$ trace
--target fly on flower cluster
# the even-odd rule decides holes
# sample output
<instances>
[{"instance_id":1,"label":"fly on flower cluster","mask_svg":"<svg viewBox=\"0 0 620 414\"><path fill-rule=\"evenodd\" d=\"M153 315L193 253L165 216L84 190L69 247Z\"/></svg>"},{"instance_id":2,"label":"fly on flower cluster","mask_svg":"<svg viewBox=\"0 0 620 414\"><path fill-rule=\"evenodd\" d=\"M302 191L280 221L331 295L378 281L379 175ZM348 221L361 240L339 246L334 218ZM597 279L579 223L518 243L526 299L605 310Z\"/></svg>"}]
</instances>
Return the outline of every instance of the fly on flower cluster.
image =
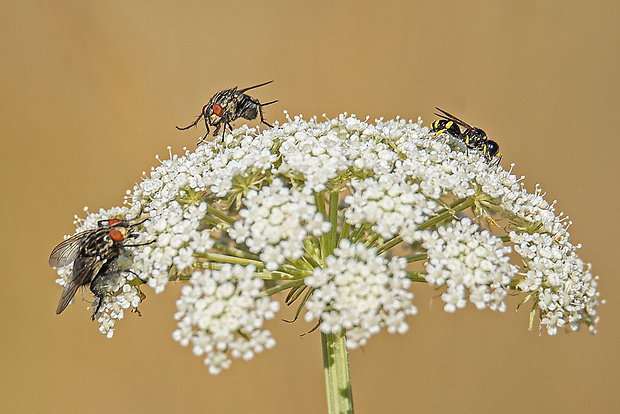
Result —
<instances>
[{"instance_id":1,"label":"fly on flower cluster","mask_svg":"<svg viewBox=\"0 0 620 414\"><path fill-rule=\"evenodd\" d=\"M198 143L202 143L210 133L209 125L216 127L212 136L217 136L223 125L222 135L226 132L226 128L232 131L231 122L239 118L243 118L249 120L253 120L260 114L260 122L270 127L273 126L265 121L262 108L277 102L277 99L266 103L260 103L258 99L244 93L250 90L269 84L274 80L239 90L236 87L219 92L213 96L207 104L203 106L201 113L193 123L185 127L175 126L180 130L185 130L197 125L201 118L204 118L204 122L206 127L206 134Z\"/></svg>"},{"instance_id":2,"label":"fly on flower cluster","mask_svg":"<svg viewBox=\"0 0 620 414\"><path fill-rule=\"evenodd\" d=\"M481 129L470 125L449 113L441 109L436 107L440 114L436 113L434 114L442 119L434 121L431 125L431 130L438 135L445 132L451 136L463 142L467 148L480 151L489 164L496 166L501 161L502 155L499 151L499 146L495 141L488 139L486 133ZM462 133L459 126L463 127L464 131Z\"/></svg>"},{"instance_id":3,"label":"fly on flower cluster","mask_svg":"<svg viewBox=\"0 0 620 414\"><path fill-rule=\"evenodd\" d=\"M65 240L56 246L51 253L49 260L49 265L56 268L66 266L73 263L72 273L65 285L56 310L57 315L63 312L75 295L79 287L90 284L90 290L95 296L92 318L94 320L99 312L106 292L105 285L111 276L121 273L116 267L116 262L124 248L143 246L153 242L134 244L124 244L125 240L138 237L132 230L138 225L145 221L143 220L132 224L128 221L115 218L98 222L98 227L81 232Z\"/></svg>"}]
</instances>

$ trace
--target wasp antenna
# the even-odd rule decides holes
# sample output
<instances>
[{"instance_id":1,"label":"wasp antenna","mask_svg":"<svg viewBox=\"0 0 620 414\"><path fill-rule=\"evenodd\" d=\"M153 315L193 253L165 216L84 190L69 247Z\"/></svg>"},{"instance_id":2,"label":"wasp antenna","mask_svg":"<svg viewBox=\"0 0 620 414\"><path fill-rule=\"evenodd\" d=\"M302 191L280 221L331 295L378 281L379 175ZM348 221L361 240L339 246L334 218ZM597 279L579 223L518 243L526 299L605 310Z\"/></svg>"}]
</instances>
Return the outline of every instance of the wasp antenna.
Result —
<instances>
[{"instance_id":1,"label":"wasp antenna","mask_svg":"<svg viewBox=\"0 0 620 414\"><path fill-rule=\"evenodd\" d=\"M265 106L273 104L277 102L278 102L278 100L274 100L266 103L261 103L260 106Z\"/></svg>"},{"instance_id":2,"label":"wasp antenna","mask_svg":"<svg viewBox=\"0 0 620 414\"><path fill-rule=\"evenodd\" d=\"M237 92L243 93L249 90L254 89L259 87L264 86L273 82L275 81L273 80L267 82L252 86L240 90Z\"/></svg>"}]
</instances>

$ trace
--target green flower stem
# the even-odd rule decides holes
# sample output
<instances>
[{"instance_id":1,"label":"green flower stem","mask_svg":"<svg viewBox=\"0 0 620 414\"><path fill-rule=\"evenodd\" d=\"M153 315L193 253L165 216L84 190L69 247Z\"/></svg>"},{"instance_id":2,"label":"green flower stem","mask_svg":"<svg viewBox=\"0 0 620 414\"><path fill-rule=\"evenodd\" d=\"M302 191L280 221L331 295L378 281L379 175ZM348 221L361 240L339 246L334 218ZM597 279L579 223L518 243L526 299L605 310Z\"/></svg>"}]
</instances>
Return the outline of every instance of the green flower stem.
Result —
<instances>
[{"instance_id":1,"label":"green flower stem","mask_svg":"<svg viewBox=\"0 0 620 414\"><path fill-rule=\"evenodd\" d=\"M411 271L407 271L407 276L411 281L415 282L419 282L426 283L426 278L422 275L428 274L425 272Z\"/></svg>"},{"instance_id":2,"label":"green flower stem","mask_svg":"<svg viewBox=\"0 0 620 414\"><path fill-rule=\"evenodd\" d=\"M403 240L400 236L396 236L387 242L379 249L377 254L381 254L386 251L392 248L402 242Z\"/></svg>"},{"instance_id":3,"label":"green flower stem","mask_svg":"<svg viewBox=\"0 0 620 414\"><path fill-rule=\"evenodd\" d=\"M418 227L419 230L423 230L433 226L452 216L456 213L460 212L470 207L474 204L474 198L458 199L449 209L445 209L440 213L434 216L423 223Z\"/></svg>"},{"instance_id":4,"label":"green flower stem","mask_svg":"<svg viewBox=\"0 0 620 414\"><path fill-rule=\"evenodd\" d=\"M282 272L287 273L295 277L296 278L303 278L312 274L312 270L300 269L290 265L284 264L280 266L278 270Z\"/></svg>"},{"instance_id":5,"label":"green flower stem","mask_svg":"<svg viewBox=\"0 0 620 414\"><path fill-rule=\"evenodd\" d=\"M329 233L329 237L328 252L327 250L328 255L331 254L336 246L337 239L338 217L339 191L337 190L330 193L329 204L329 219L331 226Z\"/></svg>"},{"instance_id":6,"label":"green flower stem","mask_svg":"<svg viewBox=\"0 0 620 414\"><path fill-rule=\"evenodd\" d=\"M288 282L263 290L259 295L259 297L263 297L270 296L277 293L281 292L290 288L294 288L294 287L303 285L303 280L296 280Z\"/></svg>"},{"instance_id":7,"label":"green flower stem","mask_svg":"<svg viewBox=\"0 0 620 414\"><path fill-rule=\"evenodd\" d=\"M308 253L303 257L306 259L307 263L309 263L313 269L321 266L315 257Z\"/></svg>"},{"instance_id":8,"label":"green flower stem","mask_svg":"<svg viewBox=\"0 0 620 414\"><path fill-rule=\"evenodd\" d=\"M285 280L290 280L299 281L300 279L294 276L284 272L278 271L271 271L273 272L265 271L259 272L254 273L255 276L264 280L278 280L276 281Z\"/></svg>"},{"instance_id":9,"label":"green flower stem","mask_svg":"<svg viewBox=\"0 0 620 414\"><path fill-rule=\"evenodd\" d=\"M474 204L474 200L469 198L467 199L459 199L448 208L444 209L436 216L434 216L419 226L419 230L423 230L436 224L457 213L466 209ZM378 250L378 254L381 254L400 244L403 240L400 236L396 236L388 241Z\"/></svg>"},{"instance_id":10,"label":"green flower stem","mask_svg":"<svg viewBox=\"0 0 620 414\"><path fill-rule=\"evenodd\" d=\"M366 240L364 244L368 248L372 247L377 241L380 237L379 234L375 233L371 235L369 239Z\"/></svg>"},{"instance_id":11,"label":"green flower stem","mask_svg":"<svg viewBox=\"0 0 620 414\"><path fill-rule=\"evenodd\" d=\"M207 212L213 215L223 221L229 224L234 224L235 220L229 216L221 212L210 205L208 205L207 208Z\"/></svg>"},{"instance_id":12,"label":"green flower stem","mask_svg":"<svg viewBox=\"0 0 620 414\"><path fill-rule=\"evenodd\" d=\"M364 224L354 230L350 238L350 239L352 243L356 243L363 237L364 237L366 230L372 226L368 224Z\"/></svg>"},{"instance_id":13,"label":"green flower stem","mask_svg":"<svg viewBox=\"0 0 620 414\"><path fill-rule=\"evenodd\" d=\"M319 213L326 219L328 219L325 203L324 193L314 193L315 197L315 204ZM319 238L319 249L321 253L321 259L323 260L327 257L328 247L329 233L327 234L322 234Z\"/></svg>"},{"instance_id":14,"label":"green flower stem","mask_svg":"<svg viewBox=\"0 0 620 414\"><path fill-rule=\"evenodd\" d=\"M345 343L345 334L343 330L340 334L330 334L321 333L324 369L326 384L328 414L334 414L353 413L353 403L349 369L348 354Z\"/></svg>"},{"instance_id":15,"label":"green flower stem","mask_svg":"<svg viewBox=\"0 0 620 414\"><path fill-rule=\"evenodd\" d=\"M349 223L345 220L343 223L343 225L336 245L338 245L341 240L343 239L347 239L349 236L350 228L351 228Z\"/></svg>"},{"instance_id":16,"label":"green flower stem","mask_svg":"<svg viewBox=\"0 0 620 414\"><path fill-rule=\"evenodd\" d=\"M421 253L413 255L406 257L408 263L415 262L427 259L428 257L427 251L423 253Z\"/></svg>"},{"instance_id":17,"label":"green flower stem","mask_svg":"<svg viewBox=\"0 0 620 414\"><path fill-rule=\"evenodd\" d=\"M225 264L216 262L204 261L206 262L202 262L198 263L198 266L203 269L216 270L220 270L223 266Z\"/></svg>"},{"instance_id":18,"label":"green flower stem","mask_svg":"<svg viewBox=\"0 0 620 414\"><path fill-rule=\"evenodd\" d=\"M264 263L258 260L249 259L245 258L231 256L222 254L212 253L204 253L196 256L212 261L226 263L246 265L253 264L259 269L264 269Z\"/></svg>"},{"instance_id":19,"label":"green flower stem","mask_svg":"<svg viewBox=\"0 0 620 414\"><path fill-rule=\"evenodd\" d=\"M236 257L250 259L259 260L259 256L255 254L239 249L227 245L219 244L215 244L215 249L219 251Z\"/></svg>"}]
</instances>

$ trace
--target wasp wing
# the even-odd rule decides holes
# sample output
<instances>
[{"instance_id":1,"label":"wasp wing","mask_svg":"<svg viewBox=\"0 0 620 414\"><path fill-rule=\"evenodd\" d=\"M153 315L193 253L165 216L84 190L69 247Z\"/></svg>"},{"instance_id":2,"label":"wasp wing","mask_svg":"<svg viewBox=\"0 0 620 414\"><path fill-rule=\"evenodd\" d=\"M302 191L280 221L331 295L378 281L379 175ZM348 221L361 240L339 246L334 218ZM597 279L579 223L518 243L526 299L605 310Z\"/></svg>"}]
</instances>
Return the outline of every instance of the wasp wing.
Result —
<instances>
[{"instance_id":1,"label":"wasp wing","mask_svg":"<svg viewBox=\"0 0 620 414\"><path fill-rule=\"evenodd\" d=\"M83 245L84 241L94 233L97 229L92 229L76 234L60 243L53 249L49 258L49 266L57 268L66 266L74 261L78 255L81 246Z\"/></svg>"},{"instance_id":2,"label":"wasp wing","mask_svg":"<svg viewBox=\"0 0 620 414\"><path fill-rule=\"evenodd\" d=\"M445 119L450 120L463 127L468 129L472 129L474 128L470 125L461 120L455 116L437 107L436 108L437 110L441 112L441 114L435 113L435 115L441 118Z\"/></svg>"},{"instance_id":3,"label":"wasp wing","mask_svg":"<svg viewBox=\"0 0 620 414\"><path fill-rule=\"evenodd\" d=\"M56 314L60 314L67 307L75 295L79 287L88 284L99 271L104 263L98 256L79 257L74 264L73 272L70 278L66 283L57 306Z\"/></svg>"}]
</instances>

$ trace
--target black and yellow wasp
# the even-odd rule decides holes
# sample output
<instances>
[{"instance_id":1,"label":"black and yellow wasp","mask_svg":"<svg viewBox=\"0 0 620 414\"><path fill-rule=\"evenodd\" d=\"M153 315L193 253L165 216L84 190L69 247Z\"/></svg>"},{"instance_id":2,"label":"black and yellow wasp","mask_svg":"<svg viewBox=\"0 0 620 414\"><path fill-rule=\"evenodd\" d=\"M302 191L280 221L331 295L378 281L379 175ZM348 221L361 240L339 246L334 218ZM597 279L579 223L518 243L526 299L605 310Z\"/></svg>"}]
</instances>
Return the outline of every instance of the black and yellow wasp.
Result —
<instances>
[{"instance_id":1,"label":"black and yellow wasp","mask_svg":"<svg viewBox=\"0 0 620 414\"><path fill-rule=\"evenodd\" d=\"M434 114L441 118L431 123L431 131L437 134L446 133L455 138L463 142L467 148L476 150L480 152L490 165L498 165L503 155L499 151L499 145L494 141L489 139L483 130L474 126L468 124L451 114L441 109L436 107L439 112ZM464 128L462 133L460 127Z\"/></svg>"}]
</instances>

